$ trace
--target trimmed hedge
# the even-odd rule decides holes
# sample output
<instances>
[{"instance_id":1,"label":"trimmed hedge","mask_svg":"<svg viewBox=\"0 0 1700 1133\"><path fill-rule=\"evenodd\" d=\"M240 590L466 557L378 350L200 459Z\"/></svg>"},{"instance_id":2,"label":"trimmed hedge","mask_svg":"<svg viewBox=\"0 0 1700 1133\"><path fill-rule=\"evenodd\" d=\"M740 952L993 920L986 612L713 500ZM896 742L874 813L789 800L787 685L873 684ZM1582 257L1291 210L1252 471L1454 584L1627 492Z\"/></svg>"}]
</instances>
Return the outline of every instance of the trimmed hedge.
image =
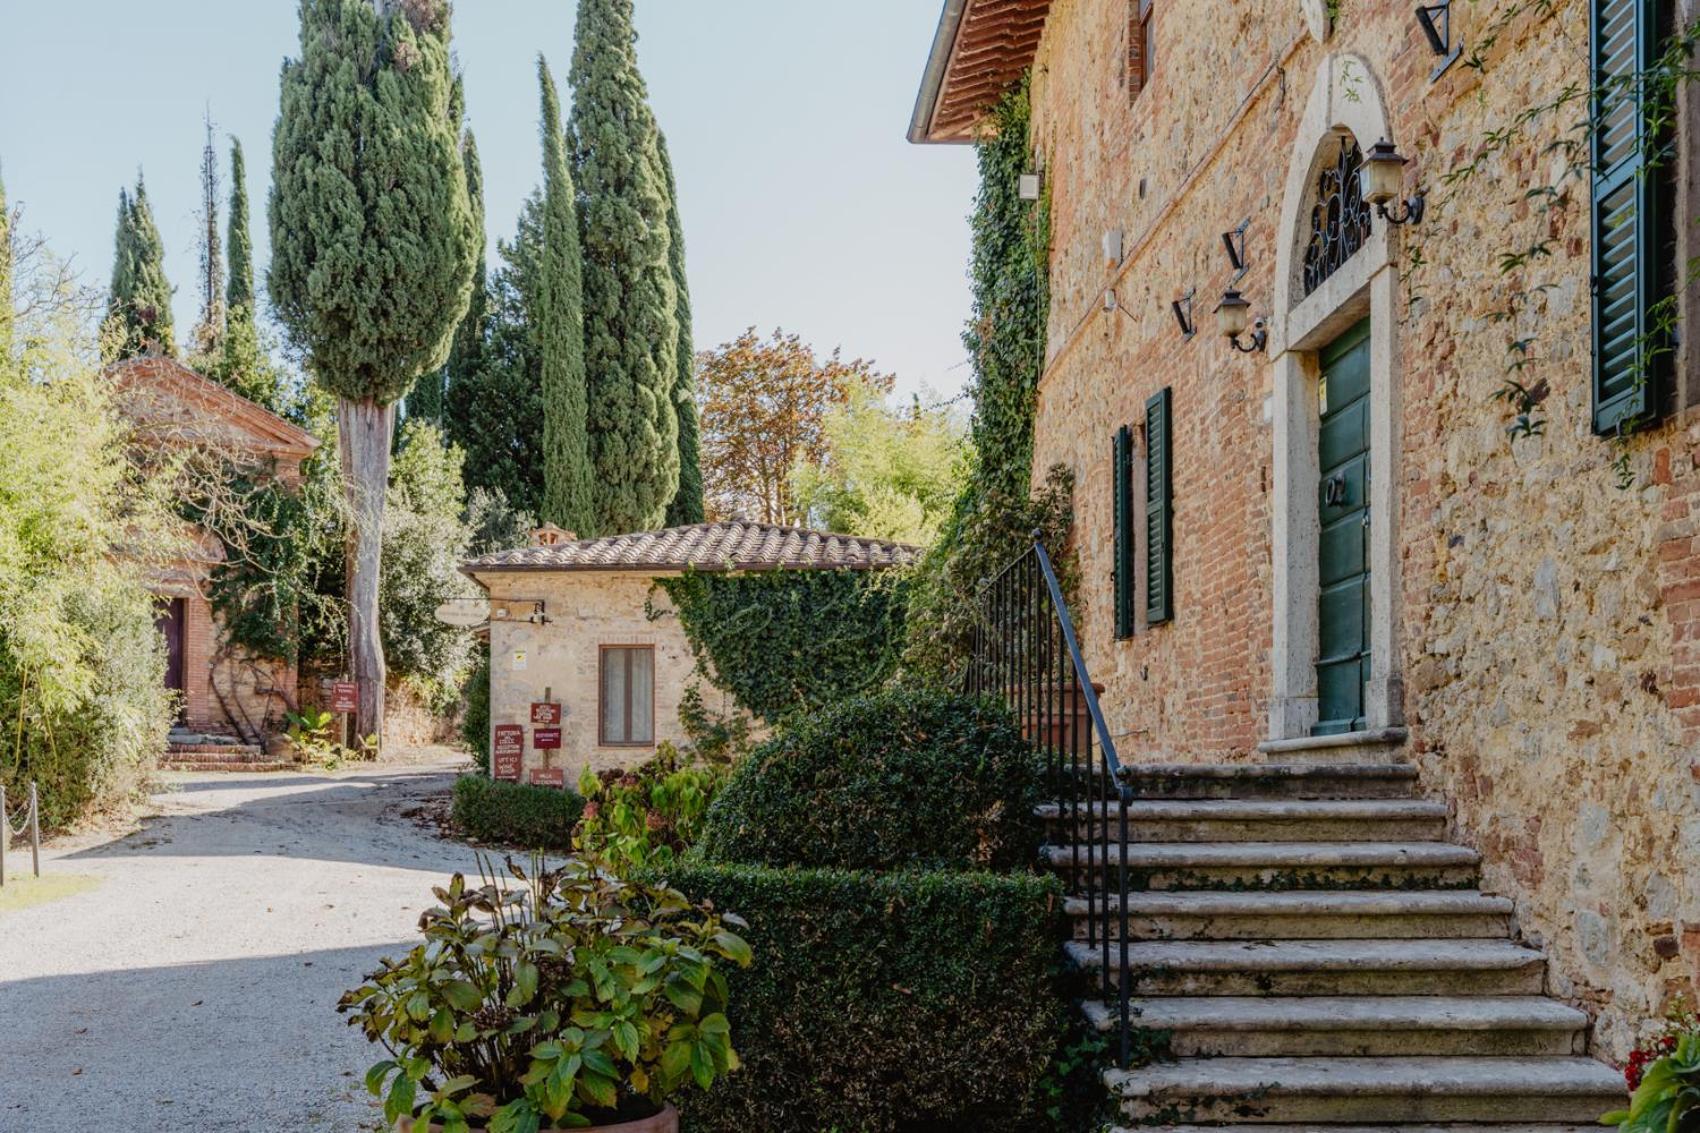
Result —
<instances>
[{"instance_id":1,"label":"trimmed hedge","mask_svg":"<svg viewBox=\"0 0 1700 1133\"><path fill-rule=\"evenodd\" d=\"M1040 767L1007 709L994 701L929 690L896 689L854 699L792 720L739 764L708 813L700 848L704 860L771 866L813 866L852 869L1028 869L1034 865L1041 830L1033 812L1040 795Z\"/></svg>"},{"instance_id":2,"label":"trimmed hedge","mask_svg":"<svg viewBox=\"0 0 1700 1133\"><path fill-rule=\"evenodd\" d=\"M1045 1075L1062 1032L1064 1004L1055 984L1060 886L1052 876L938 872L884 874L688 863L656 874L667 883L746 919L755 962L746 970L728 971L733 1042L743 1066L707 1093L685 1099L683 1125L694 1133L815 1133L894 1133L923 1130L1009 1130L1034 1128L1036 1085Z\"/></svg>"},{"instance_id":3,"label":"trimmed hedge","mask_svg":"<svg viewBox=\"0 0 1700 1133\"><path fill-rule=\"evenodd\" d=\"M572 833L584 809L584 799L573 791L492 780L481 774L464 775L454 784L452 814L456 826L479 841L561 853L570 852Z\"/></svg>"}]
</instances>

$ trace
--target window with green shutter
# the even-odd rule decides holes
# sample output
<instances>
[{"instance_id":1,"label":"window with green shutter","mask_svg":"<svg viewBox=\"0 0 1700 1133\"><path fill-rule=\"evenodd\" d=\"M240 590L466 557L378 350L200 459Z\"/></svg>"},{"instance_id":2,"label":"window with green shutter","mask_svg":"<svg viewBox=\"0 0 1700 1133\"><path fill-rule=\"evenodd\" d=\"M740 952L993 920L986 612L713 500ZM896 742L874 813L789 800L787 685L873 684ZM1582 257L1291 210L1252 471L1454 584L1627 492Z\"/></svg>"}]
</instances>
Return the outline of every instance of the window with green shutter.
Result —
<instances>
[{"instance_id":1,"label":"window with green shutter","mask_svg":"<svg viewBox=\"0 0 1700 1133\"><path fill-rule=\"evenodd\" d=\"M1146 403L1145 521L1146 529L1146 621L1151 625L1167 622L1173 617L1172 582L1172 468L1171 445L1171 390L1166 387Z\"/></svg>"},{"instance_id":2,"label":"window with green shutter","mask_svg":"<svg viewBox=\"0 0 1700 1133\"><path fill-rule=\"evenodd\" d=\"M1115 630L1117 639L1131 638L1135 632L1135 541L1133 507L1133 434L1131 428L1125 425L1114 434L1112 469L1114 544L1113 580L1114 584Z\"/></svg>"},{"instance_id":3,"label":"window with green shutter","mask_svg":"<svg viewBox=\"0 0 1700 1133\"><path fill-rule=\"evenodd\" d=\"M1670 294L1675 254L1670 155L1663 150L1671 141L1658 123L1669 116L1650 104L1654 97L1641 78L1658 62L1663 38L1662 0L1592 0L1591 33L1593 77L1592 140L1593 429L1607 435L1654 421L1662 408L1671 355L1665 299Z\"/></svg>"}]
</instances>

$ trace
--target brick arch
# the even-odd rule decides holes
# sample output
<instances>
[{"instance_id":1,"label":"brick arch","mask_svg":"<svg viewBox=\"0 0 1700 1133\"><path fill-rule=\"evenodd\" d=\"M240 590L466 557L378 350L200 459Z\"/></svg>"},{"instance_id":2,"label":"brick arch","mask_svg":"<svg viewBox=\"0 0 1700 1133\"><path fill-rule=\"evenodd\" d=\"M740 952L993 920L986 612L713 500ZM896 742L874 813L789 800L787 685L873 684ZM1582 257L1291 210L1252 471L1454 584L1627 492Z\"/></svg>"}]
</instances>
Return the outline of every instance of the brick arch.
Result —
<instances>
[{"instance_id":1,"label":"brick arch","mask_svg":"<svg viewBox=\"0 0 1700 1133\"><path fill-rule=\"evenodd\" d=\"M1318 648L1317 405L1318 350L1366 315L1371 321L1371 674L1365 707L1371 730L1402 723L1402 665L1397 641L1399 586L1397 485L1401 428L1396 263L1399 230L1376 218L1360 250L1307 296L1300 279L1320 172L1338 156L1341 135L1350 135L1362 149L1393 134L1383 87L1373 67L1360 55L1336 52L1322 61L1295 138L1283 198L1269 345L1275 400L1273 545L1274 623L1268 729L1271 740L1307 735L1318 714L1315 666Z\"/></svg>"}]
</instances>

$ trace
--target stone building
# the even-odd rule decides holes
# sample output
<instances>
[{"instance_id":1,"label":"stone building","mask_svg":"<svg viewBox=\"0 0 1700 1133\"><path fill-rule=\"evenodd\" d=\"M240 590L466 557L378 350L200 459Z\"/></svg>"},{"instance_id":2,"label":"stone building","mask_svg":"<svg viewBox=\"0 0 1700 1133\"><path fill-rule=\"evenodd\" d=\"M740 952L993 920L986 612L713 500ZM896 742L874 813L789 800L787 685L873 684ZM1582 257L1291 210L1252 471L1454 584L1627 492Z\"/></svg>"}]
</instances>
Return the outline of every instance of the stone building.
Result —
<instances>
[{"instance_id":1,"label":"stone building","mask_svg":"<svg viewBox=\"0 0 1700 1133\"><path fill-rule=\"evenodd\" d=\"M168 648L167 680L182 696L178 730L173 737L172 761L200 765L247 762L259 746L281 729L285 711L298 707L297 672L289 663L249 656L226 639L207 595L207 581L225 553L217 538L204 531L190 531L184 541L188 551L161 571L153 586L160 603L159 626ZM116 406L133 424L137 443L164 450L194 447L287 485L299 484L303 462L317 449L318 440L292 423L168 357L151 353L108 368Z\"/></svg>"},{"instance_id":2,"label":"stone building","mask_svg":"<svg viewBox=\"0 0 1700 1133\"><path fill-rule=\"evenodd\" d=\"M688 740L679 713L682 698L694 684L703 686L708 707L723 714L737 709L702 678L677 614L656 581L690 572L732 572L883 569L909 562L915 550L907 545L754 522L727 521L585 540L554 527L540 528L531 547L488 554L467 562L462 570L487 592L490 612L492 750L500 754L505 728L520 751L516 763L498 759L492 767L499 777L570 786L586 766L596 769L641 764L663 741L681 746ZM534 718L532 705L554 704L546 719Z\"/></svg>"},{"instance_id":3,"label":"stone building","mask_svg":"<svg viewBox=\"0 0 1700 1133\"><path fill-rule=\"evenodd\" d=\"M1123 760L1231 763L1379 760L1415 765L1424 797L1445 802L1448 839L1480 851L1483 888L1513 901L1518 939L1546 954L1546 992L1592 1017L1594 1053L1620 1060L1647 1024L1700 982L1700 362L1692 351L1695 290L1670 283L1695 256L1694 86L1678 86L1666 134L1638 128L1636 75L1700 15L1694 0L1575 0L1414 5L1373 0L947 0L909 134L913 142L971 142L992 102L1030 71L1033 165L1052 213L1047 357L1038 387L1035 476L1057 462L1073 469L1083 648ZM1404 159L1384 213L1364 201L1361 167ZM1255 318L1232 345L1219 331L1218 307L1231 289ZM1118 557L1117 468L1132 476ZM1126 632L1118 635L1118 574L1127 580Z\"/></svg>"}]
</instances>

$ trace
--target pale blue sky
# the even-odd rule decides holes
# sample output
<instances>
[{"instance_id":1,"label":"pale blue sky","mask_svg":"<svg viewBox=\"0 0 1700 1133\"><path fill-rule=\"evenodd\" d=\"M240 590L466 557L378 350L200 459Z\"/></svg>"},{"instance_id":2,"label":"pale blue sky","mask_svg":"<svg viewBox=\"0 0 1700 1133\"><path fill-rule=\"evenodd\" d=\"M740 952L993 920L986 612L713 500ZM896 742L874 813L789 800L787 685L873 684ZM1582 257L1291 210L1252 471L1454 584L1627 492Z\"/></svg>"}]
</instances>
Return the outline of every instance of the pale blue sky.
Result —
<instances>
[{"instance_id":1,"label":"pale blue sky","mask_svg":"<svg viewBox=\"0 0 1700 1133\"><path fill-rule=\"evenodd\" d=\"M909 146L903 136L939 8L938 0L637 0L640 60L677 165L699 347L727 340L749 325L787 328L824 350L837 345L899 374L902 388L954 393L968 376L958 336L968 308L965 269L974 169L969 149ZM109 275L116 197L142 165L167 248L180 335L195 319L197 174L205 107L221 130L244 140L262 266L267 246L264 204L280 61L297 50L296 4L290 0L7 0L6 35L0 39L0 164L11 200L26 206L25 230L39 231L102 287ZM538 181L536 53L545 52L564 89L571 50L574 0L458 0L455 48L466 76L469 116L484 159L491 239L511 233L519 204Z\"/></svg>"}]
</instances>

